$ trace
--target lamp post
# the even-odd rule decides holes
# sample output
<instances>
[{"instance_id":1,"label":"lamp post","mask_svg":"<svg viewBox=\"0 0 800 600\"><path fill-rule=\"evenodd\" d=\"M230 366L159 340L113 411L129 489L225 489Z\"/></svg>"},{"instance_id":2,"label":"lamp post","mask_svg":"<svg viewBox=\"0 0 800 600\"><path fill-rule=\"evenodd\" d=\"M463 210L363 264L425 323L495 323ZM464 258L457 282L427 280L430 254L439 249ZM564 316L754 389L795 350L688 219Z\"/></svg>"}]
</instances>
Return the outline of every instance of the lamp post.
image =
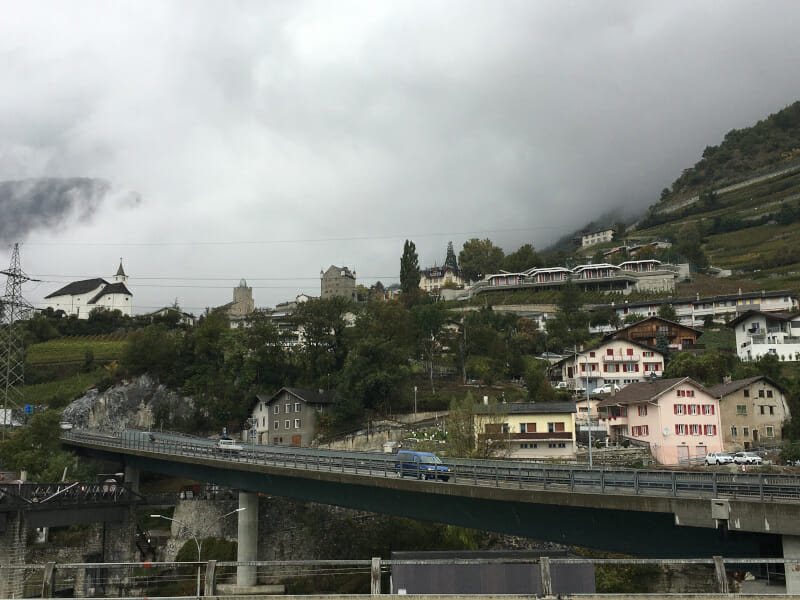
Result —
<instances>
[{"instance_id":1,"label":"lamp post","mask_svg":"<svg viewBox=\"0 0 800 600\"><path fill-rule=\"evenodd\" d=\"M587 417L588 445L588 449L589 465L591 469L593 467L592 448L592 438L591 409L589 386L589 368L588 355L583 355L586 359L586 385Z\"/></svg>"},{"instance_id":2,"label":"lamp post","mask_svg":"<svg viewBox=\"0 0 800 600\"><path fill-rule=\"evenodd\" d=\"M169 517L159 514L151 514L150 518L160 518L177 523L186 528L195 542L197 550L197 558L198 564L201 560L201 550L202 542L193 531L191 525L181 520ZM210 523L209 526L233 514L246 510L246 507L240 507L219 517ZM197 568L196 589L196 595L200 597L200 581L201 567L199 563Z\"/></svg>"},{"instance_id":3,"label":"lamp post","mask_svg":"<svg viewBox=\"0 0 800 600\"><path fill-rule=\"evenodd\" d=\"M414 386L414 420L416 424L417 418L417 386Z\"/></svg>"}]
</instances>

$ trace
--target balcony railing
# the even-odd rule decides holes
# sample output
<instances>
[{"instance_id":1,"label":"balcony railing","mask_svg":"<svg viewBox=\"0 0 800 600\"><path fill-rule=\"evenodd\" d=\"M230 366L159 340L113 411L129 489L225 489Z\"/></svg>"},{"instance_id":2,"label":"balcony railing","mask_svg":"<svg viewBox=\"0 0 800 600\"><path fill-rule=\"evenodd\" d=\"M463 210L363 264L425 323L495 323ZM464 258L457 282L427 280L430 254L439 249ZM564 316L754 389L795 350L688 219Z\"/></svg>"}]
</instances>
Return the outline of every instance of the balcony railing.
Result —
<instances>
[{"instance_id":1,"label":"balcony railing","mask_svg":"<svg viewBox=\"0 0 800 600\"><path fill-rule=\"evenodd\" d=\"M604 355L603 358L604 362L637 362L641 359L639 354L627 355L614 354L616 355Z\"/></svg>"}]
</instances>

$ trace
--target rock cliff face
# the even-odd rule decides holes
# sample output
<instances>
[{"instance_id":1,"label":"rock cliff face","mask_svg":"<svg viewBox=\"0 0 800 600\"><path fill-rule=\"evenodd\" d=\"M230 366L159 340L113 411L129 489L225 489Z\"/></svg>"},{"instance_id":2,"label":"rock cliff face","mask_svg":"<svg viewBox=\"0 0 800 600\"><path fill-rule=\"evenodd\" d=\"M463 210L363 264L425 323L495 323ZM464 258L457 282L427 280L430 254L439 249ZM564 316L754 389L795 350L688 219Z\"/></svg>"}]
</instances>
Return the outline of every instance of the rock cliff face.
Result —
<instances>
[{"instance_id":1,"label":"rock cliff face","mask_svg":"<svg viewBox=\"0 0 800 600\"><path fill-rule=\"evenodd\" d=\"M110 388L103 392L93 389L67 406L63 411L62 420L70 423L76 428L98 431L109 434L116 434L127 428L149 428L155 423L154 415L158 413L167 414L172 418L188 416L194 408L193 398L184 397L168 389L146 374L132 380Z\"/></svg>"}]
</instances>

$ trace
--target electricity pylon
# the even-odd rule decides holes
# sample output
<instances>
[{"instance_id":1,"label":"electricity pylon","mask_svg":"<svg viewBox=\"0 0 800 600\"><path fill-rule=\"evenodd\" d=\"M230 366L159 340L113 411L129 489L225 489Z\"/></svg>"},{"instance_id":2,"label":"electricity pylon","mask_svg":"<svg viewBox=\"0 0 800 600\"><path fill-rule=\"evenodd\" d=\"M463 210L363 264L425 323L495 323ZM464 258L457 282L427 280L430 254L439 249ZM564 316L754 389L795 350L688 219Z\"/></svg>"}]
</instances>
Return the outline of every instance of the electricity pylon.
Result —
<instances>
[{"instance_id":1,"label":"electricity pylon","mask_svg":"<svg viewBox=\"0 0 800 600\"><path fill-rule=\"evenodd\" d=\"M8 270L0 271L0 275L6 275L7 279L4 297L0 298L0 394L3 408L2 439L5 439L6 430L11 423L9 409L19 409L24 403L24 329L20 321L22 316L34 308L22 297L22 284L31 280L20 268L19 244L14 243L10 266Z\"/></svg>"}]
</instances>

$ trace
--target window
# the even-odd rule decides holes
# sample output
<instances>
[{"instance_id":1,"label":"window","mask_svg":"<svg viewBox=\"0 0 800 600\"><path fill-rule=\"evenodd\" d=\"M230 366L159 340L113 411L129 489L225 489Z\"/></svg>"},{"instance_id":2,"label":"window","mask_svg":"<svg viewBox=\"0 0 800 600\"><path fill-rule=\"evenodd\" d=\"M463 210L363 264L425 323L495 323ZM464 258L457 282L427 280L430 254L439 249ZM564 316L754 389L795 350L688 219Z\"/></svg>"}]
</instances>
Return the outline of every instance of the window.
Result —
<instances>
[{"instance_id":1,"label":"window","mask_svg":"<svg viewBox=\"0 0 800 600\"><path fill-rule=\"evenodd\" d=\"M680 404L675 404L674 407L674 414L678 415L682 415L686 414L686 405Z\"/></svg>"},{"instance_id":2,"label":"window","mask_svg":"<svg viewBox=\"0 0 800 600\"><path fill-rule=\"evenodd\" d=\"M294 409L296 413L300 413L301 411L301 403L298 402L294 404Z\"/></svg>"},{"instance_id":3,"label":"window","mask_svg":"<svg viewBox=\"0 0 800 600\"><path fill-rule=\"evenodd\" d=\"M703 431L704 435L711 436L716 435L716 425L704 425L703 427Z\"/></svg>"},{"instance_id":4,"label":"window","mask_svg":"<svg viewBox=\"0 0 800 600\"><path fill-rule=\"evenodd\" d=\"M590 352L590 357L595 357L595 352L593 351Z\"/></svg>"},{"instance_id":5,"label":"window","mask_svg":"<svg viewBox=\"0 0 800 600\"><path fill-rule=\"evenodd\" d=\"M774 427L772 426L766 426L766 436L769 437L774 437Z\"/></svg>"},{"instance_id":6,"label":"window","mask_svg":"<svg viewBox=\"0 0 800 600\"><path fill-rule=\"evenodd\" d=\"M749 397L749 391L748 389L744 389L743 392L743 396L745 397Z\"/></svg>"},{"instance_id":7,"label":"window","mask_svg":"<svg viewBox=\"0 0 800 600\"><path fill-rule=\"evenodd\" d=\"M773 396L773 391L771 390L767 390L766 393L767 398L772 398Z\"/></svg>"},{"instance_id":8,"label":"window","mask_svg":"<svg viewBox=\"0 0 800 600\"><path fill-rule=\"evenodd\" d=\"M612 348L610 348L606 350L607 357L608 356L613 356L614 352Z\"/></svg>"},{"instance_id":9,"label":"window","mask_svg":"<svg viewBox=\"0 0 800 600\"><path fill-rule=\"evenodd\" d=\"M688 406L688 414L693 415L698 415L700 411L699 410L699 405L693 404L689 405Z\"/></svg>"},{"instance_id":10,"label":"window","mask_svg":"<svg viewBox=\"0 0 800 600\"><path fill-rule=\"evenodd\" d=\"M774 415L774 408L773 406L769 406L769 413L770 415Z\"/></svg>"},{"instance_id":11,"label":"window","mask_svg":"<svg viewBox=\"0 0 800 600\"><path fill-rule=\"evenodd\" d=\"M629 356L633 356L633 349L629 348L627 349L626 350L626 355Z\"/></svg>"},{"instance_id":12,"label":"window","mask_svg":"<svg viewBox=\"0 0 800 600\"><path fill-rule=\"evenodd\" d=\"M731 426L730 431L731 429L731 435L732 437L736 437L737 435L737 427L735 426Z\"/></svg>"},{"instance_id":13,"label":"window","mask_svg":"<svg viewBox=\"0 0 800 600\"><path fill-rule=\"evenodd\" d=\"M763 415L765 414L765 409L767 408L763 405L762 405L758 408L760 408L760 414Z\"/></svg>"},{"instance_id":14,"label":"window","mask_svg":"<svg viewBox=\"0 0 800 600\"><path fill-rule=\"evenodd\" d=\"M764 389L760 389L758 392L758 397L760 398L764 398L765 396L765 391Z\"/></svg>"},{"instance_id":15,"label":"window","mask_svg":"<svg viewBox=\"0 0 800 600\"><path fill-rule=\"evenodd\" d=\"M548 432L565 432L565 426L564 422L548 422Z\"/></svg>"},{"instance_id":16,"label":"window","mask_svg":"<svg viewBox=\"0 0 800 600\"><path fill-rule=\"evenodd\" d=\"M291 412L291 406L293 406L289 403L286 403L285 406L285 411L287 414Z\"/></svg>"},{"instance_id":17,"label":"window","mask_svg":"<svg viewBox=\"0 0 800 600\"><path fill-rule=\"evenodd\" d=\"M279 421L276 420L275 419L273 428L276 430L279 428Z\"/></svg>"},{"instance_id":18,"label":"window","mask_svg":"<svg viewBox=\"0 0 800 600\"><path fill-rule=\"evenodd\" d=\"M647 406L639 406L638 409L638 416L647 416Z\"/></svg>"},{"instance_id":19,"label":"window","mask_svg":"<svg viewBox=\"0 0 800 600\"><path fill-rule=\"evenodd\" d=\"M690 428L691 435L700 435L700 427L702 427L698 424L692 424L691 423Z\"/></svg>"},{"instance_id":20,"label":"window","mask_svg":"<svg viewBox=\"0 0 800 600\"><path fill-rule=\"evenodd\" d=\"M745 405L736 405L736 414L739 415L747 415L747 406Z\"/></svg>"},{"instance_id":21,"label":"window","mask_svg":"<svg viewBox=\"0 0 800 600\"><path fill-rule=\"evenodd\" d=\"M715 409L714 405L703 405L703 410L702 414L707 415L714 415L715 413Z\"/></svg>"},{"instance_id":22,"label":"window","mask_svg":"<svg viewBox=\"0 0 800 600\"><path fill-rule=\"evenodd\" d=\"M274 415L275 414L279 414L279 405L277 404L275 404L273 408Z\"/></svg>"},{"instance_id":23,"label":"window","mask_svg":"<svg viewBox=\"0 0 800 600\"><path fill-rule=\"evenodd\" d=\"M684 424L676 424L675 427L675 431L676 435L686 435L687 433L687 426Z\"/></svg>"},{"instance_id":24,"label":"window","mask_svg":"<svg viewBox=\"0 0 800 600\"><path fill-rule=\"evenodd\" d=\"M644 357L653 357L654 355L655 354L651 351L644 351L643 354Z\"/></svg>"},{"instance_id":25,"label":"window","mask_svg":"<svg viewBox=\"0 0 800 600\"><path fill-rule=\"evenodd\" d=\"M743 426L743 436L745 437L749 437L749 427L745 426L744 428Z\"/></svg>"},{"instance_id":26,"label":"window","mask_svg":"<svg viewBox=\"0 0 800 600\"><path fill-rule=\"evenodd\" d=\"M301 420L299 419L295 419L294 422L294 428L297 429L301 428Z\"/></svg>"},{"instance_id":27,"label":"window","mask_svg":"<svg viewBox=\"0 0 800 600\"><path fill-rule=\"evenodd\" d=\"M284 428L286 429L290 429L291 423L291 421L287 419L286 421L285 419Z\"/></svg>"}]
</instances>

